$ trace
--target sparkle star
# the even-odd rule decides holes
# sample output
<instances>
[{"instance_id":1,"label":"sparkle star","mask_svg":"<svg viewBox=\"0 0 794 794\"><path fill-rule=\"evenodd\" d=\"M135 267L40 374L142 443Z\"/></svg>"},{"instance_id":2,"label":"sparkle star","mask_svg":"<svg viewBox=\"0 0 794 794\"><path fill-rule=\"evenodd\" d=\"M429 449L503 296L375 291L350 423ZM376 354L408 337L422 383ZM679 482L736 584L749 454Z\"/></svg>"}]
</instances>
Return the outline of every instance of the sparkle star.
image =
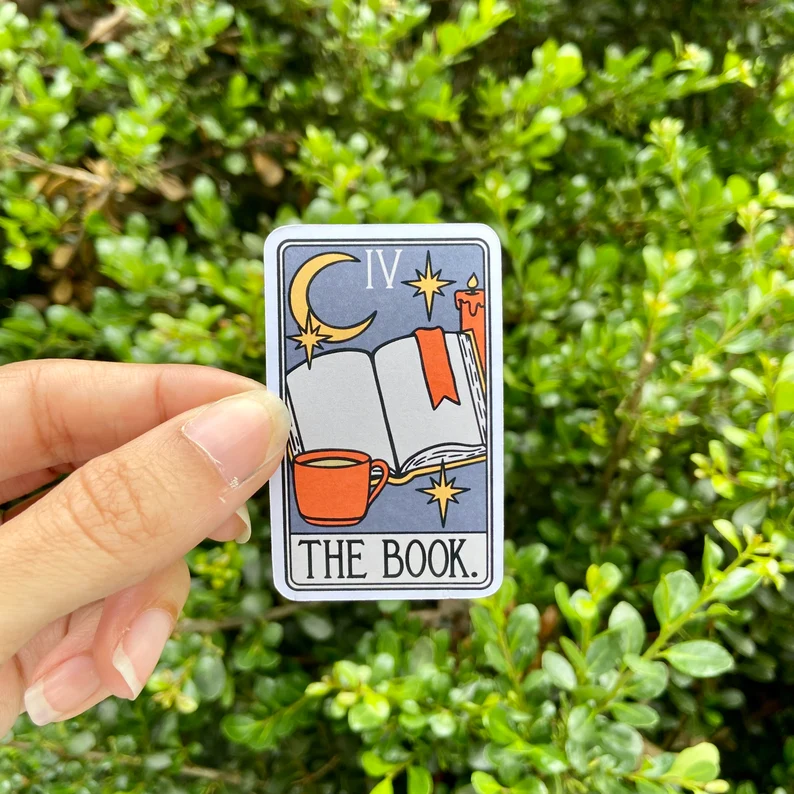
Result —
<instances>
[{"instance_id":1,"label":"sparkle star","mask_svg":"<svg viewBox=\"0 0 794 794\"><path fill-rule=\"evenodd\" d=\"M322 343L330 338L328 335L321 333L321 326L313 324L311 313L307 317L306 327L300 326L300 334L288 338L297 342L296 349L304 348L307 360L307 366L311 366L312 359L315 347L322 350Z\"/></svg>"},{"instance_id":2,"label":"sparkle star","mask_svg":"<svg viewBox=\"0 0 794 794\"><path fill-rule=\"evenodd\" d=\"M416 269L417 279L412 281L402 281L403 284L414 287L416 290L413 297L424 296L427 311L428 321L431 319L432 310L434 298L436 294L444 296L442 288L456 282L441 279L441 270L434 273L431 266L431 261L429 252L428 251L425 272L423 273Z\"/></svg>"},{"instance_id":3,"label":"sparkle star","mask_svg":"<svg viewBox=\"0 0 794 794\"><path fill-rule=\"evenodd\" d=\"M427 504L438 502L442 527L445 526L448 505L451 502L458 504L457 495L469 491L469 488L455 488L455 477L447 482L445 469L442 463L440 473L440 477L438 482L431 477L431 487L424 489L419 488L415 490L431 497Z\"/></svg>"}]
</instances>

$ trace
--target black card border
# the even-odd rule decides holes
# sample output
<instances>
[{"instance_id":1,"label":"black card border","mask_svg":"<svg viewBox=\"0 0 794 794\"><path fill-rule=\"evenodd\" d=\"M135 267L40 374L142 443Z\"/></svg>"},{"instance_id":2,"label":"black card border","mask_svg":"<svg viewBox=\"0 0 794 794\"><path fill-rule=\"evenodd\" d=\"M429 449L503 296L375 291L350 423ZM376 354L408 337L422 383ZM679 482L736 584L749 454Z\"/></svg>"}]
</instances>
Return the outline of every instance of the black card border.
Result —
<instances>
[{"instance_id":1,"label":"black card border","mask_svg":"<svg viewBox=\"0 0 794 794\"><path fill-rule=\"evenodd\" d=\"M385 585L364 584L357 586L346 586L315 584L309 586L295 583L292 578L292 547L289 528L289 478L286 459L281 465L283 548L285 567L285 583L296 592L356 592L360 591L379 592L391 592L403 590L427 592L460 590L469 591L487 590L493 582L494 573L493 444L493 365L501 363L492 361L492 318L486 326L486 345L488 412L488 438L486 464L487 497L486 501L487 523L486 533L487 563L487 578L483 583L476 585L464 582L459 584L428 585L415 582L396 583ZM478 237L409 239L377 237L373 238L337 238L326 240L289 239L280 242L276 250L277 287L279 296L278 313L280 376L278 386L279 396L284 399L286 391L286 352L284 323L286 295L284 288L284 249L291 246L318 247L353 245L401 245L417 247L426 247L434 245L448 245L477 244L483 249L483 270L486 294L491 294L491 250L488 241Z\"/></svg>"}]
</instances>

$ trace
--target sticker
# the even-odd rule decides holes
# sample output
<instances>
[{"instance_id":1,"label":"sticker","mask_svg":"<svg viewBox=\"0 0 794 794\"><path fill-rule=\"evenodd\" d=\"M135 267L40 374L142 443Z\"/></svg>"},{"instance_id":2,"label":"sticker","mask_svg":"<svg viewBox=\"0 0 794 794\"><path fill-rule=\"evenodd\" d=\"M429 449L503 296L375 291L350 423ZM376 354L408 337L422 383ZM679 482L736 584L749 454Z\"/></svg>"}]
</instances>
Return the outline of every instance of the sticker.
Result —
<instances>
[{"instance_id":1,"label":"sticker","mask_svg":"<svg viewBox=\"0 0 794 794\"><path fill-rule=\"evenodd\" d=\"M502 580L503 516L501 260L499 239L491 229L481 224L285 226L269 235L265 247L267 386L285 400L293 420L287 455L271 483L271 527L275 586L292 600L480 598L497 590Z\"/></svg>"}]
</instances>

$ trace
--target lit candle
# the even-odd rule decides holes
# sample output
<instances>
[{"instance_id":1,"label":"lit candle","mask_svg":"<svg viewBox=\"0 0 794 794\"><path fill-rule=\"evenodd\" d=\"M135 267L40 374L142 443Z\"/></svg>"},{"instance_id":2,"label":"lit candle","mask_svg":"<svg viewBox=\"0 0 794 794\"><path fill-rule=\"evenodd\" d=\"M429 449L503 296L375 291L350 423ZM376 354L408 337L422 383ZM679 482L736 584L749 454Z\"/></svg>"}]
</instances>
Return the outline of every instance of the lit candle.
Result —
<instances>
[{"instance_id":1,"label":"lit candle","mask_svg":"<svg viewBox=\"0 0 794 794\"><path fill-rule=\"evenodd\" d=\"M477 289L478 281L477 276L473 273L467 283L468 290L455 291L455 306L460 310L460 323L462 331L472 331L483 372L485 368L485 290Z\"/></svg>"}]
</instances>

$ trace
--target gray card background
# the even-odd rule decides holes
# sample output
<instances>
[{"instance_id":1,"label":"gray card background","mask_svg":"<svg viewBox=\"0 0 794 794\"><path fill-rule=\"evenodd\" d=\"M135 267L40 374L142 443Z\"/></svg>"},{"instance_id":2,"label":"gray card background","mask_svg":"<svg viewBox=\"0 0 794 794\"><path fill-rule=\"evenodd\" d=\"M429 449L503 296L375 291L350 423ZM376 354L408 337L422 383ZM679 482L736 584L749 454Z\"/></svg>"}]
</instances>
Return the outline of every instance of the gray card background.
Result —
<instances>
[{"instance_id":1,"label":"gray card background","mask_svg":"<svg viewBox=\"0 0 794 794\"><path fill-rule=\"evenodd\" d=\"M418 328L441 327L447 331L460 331L460 313L454 304L454 291L466 289L466 282L474 272L482 289L484 282L484 257L482 248L474 244L403 243L347 245L335 242L321 245L289 245L284 252L283 305L286 336L298 335L299 329L290 312L287 298L289 286L296 271L307 259L322 252L335 251L353 256L359 262L341 262L323 269L311 282L310 299L314 314L330 325L346 326L359 322L377 310L377 317L366 331L348 342L326 344L314 354L347 349L373 350L387 341L408 335ZM430 497L415 489L431 487L430 476L420 476L400 486L388 484L373 503L365 519L348 530L355 533L440 532L484 532L486 528L486 463L479 463L447 470L447 480L455 479L455 486L472 489L457 496L459 504L449 503L445 528L441 527L438 503L427 504ZM413 297L416 289L401 282L418 278L416 272L424 273L428 250L434 274L441 270L440 279L456 282L443 288L444 295L435 295L431 319L428 323L424 297ZM394 247L403 249L391 289L387 289L378 256L373 252L372 289L367 289L367 249L382 248L387 268L391 269ZM288 485L291 532L317 534L325 529L304 523L297 510L290 470ZM285 338L287 372L305 361L304 351L295 349L294 341ZM326 528L329 533L339 533L339 528Z\"/></svg>"}]
</instances>

